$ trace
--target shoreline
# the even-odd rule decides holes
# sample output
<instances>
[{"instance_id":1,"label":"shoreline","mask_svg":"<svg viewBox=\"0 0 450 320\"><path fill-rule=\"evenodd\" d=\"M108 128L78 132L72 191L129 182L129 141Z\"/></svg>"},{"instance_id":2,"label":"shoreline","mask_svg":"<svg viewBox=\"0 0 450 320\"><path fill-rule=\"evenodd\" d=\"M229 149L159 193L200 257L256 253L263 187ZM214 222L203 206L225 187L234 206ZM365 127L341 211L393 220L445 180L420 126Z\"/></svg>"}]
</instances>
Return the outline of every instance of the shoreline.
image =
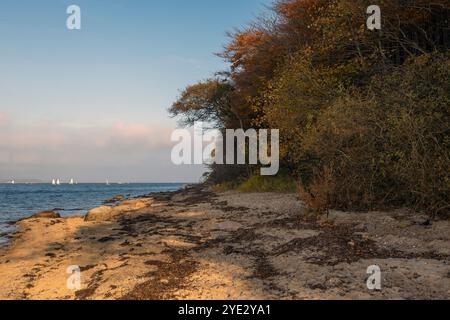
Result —
<instances>
[{"instance_id":1,"label":"shoreline","mask_svg":"<svg viewBox=\"0 0 450 320\"><path fill-rule=\"evenodd\" d=\"M0 298L5 299L138 299L164 300L169 299L262 299L450 299L450 221L438 221L428 226L423 225L424 218L402 209L393 212L345 213L332 211L329 219L313 217L298 200L295 194L245 194L233 192L215 193L203 189L199 185L174 192L163 192L120 202L115 205L94 208L88 215L54 219L32 218L18 222L19 228L8 247L0 249ZM383 287L381 291L369 291L366 285L367 267L378 264L382 271ZM67 289L67 267L78 265L81 271L81 289L73 290Z\"/></svg>"},{"instance_id":2,"label":"shoreline","mask_svg":"<svg viewBox=\"0 0 450 320\"><path fill-rule=\"evenodd\" d=\"M9 219L0 219L0 249L8 247L20 221L32 218L34 216L43 213L51 213L60 214L61 217L84 216L91 209L104 204L113 204L120 201L114 199L120 195L121 200L130 200L134 198L138 198L145 197L154 192L144 189L136 190L135 186L146 186L150 189L151 186L173 187L176 192L175 187L182 188L194 184L184 183L129 183L125 184L115 183L111 183L112 191L102 197L86 197L82 196L79 201L75 201L66 199L53 201L45 206L41 205L36 208L33 202L28 202L27 209L19 208L14 207L14 204L19 202L21 199L16 197L15 202L8 203L11 208L7 206L2 209L2 213L11 210L12 214L5 214ZM3 184L11 187L11 191L15 190L19 187L19 194L24 191L25 195L30 189L21 189L21 187L39 186L39 189L30 191L38 193L50 186L52 191L57 191L61 190L70 196L71 192L80 192L79 186L93 185L104 186L104 183L79 183L75 185L63 184L60 186L53 186L47 183L36 183L32 184L22 183L16 183L15 185L7 184ZM129 188L116 189L115 185L120 187L125 186L132 186ZM103 193L108 193L108 190L102 190ZM81 196L77 195L75 197Z\"/></svg>"}]
</instances>

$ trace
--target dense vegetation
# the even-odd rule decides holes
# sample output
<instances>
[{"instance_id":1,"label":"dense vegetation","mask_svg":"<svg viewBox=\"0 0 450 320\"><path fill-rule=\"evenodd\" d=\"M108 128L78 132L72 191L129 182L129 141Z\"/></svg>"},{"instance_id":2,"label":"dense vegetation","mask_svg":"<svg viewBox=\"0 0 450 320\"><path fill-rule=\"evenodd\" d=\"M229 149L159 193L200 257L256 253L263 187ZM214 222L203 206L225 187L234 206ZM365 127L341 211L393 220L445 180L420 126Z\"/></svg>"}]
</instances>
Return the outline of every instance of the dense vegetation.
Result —
<instances>
[{"instance_id":1,"label":"dense vegetation","mask_svg":"<svg viewBox=\"0 0 450 320\"><path fill-rule=\"evenodd\" d=\"M332 208L361 210L388 207L405 206L423 210L434 216L444 216L450 213L450 55L449 14L450 2L446 0L369 1L365 0L284 0L275 2L272 10L249 26L230 34L230 40L220 55L230 64L229 70L219 72L216 77L186 88L170 111L173 116L180 116L184 126L200 120L210 122L218 129L237 128L280 128L282 168L296 181L301 198L312 208L322 212ZM236 166L213 166L210 178L214 183L223 183L244 175L251 176L252 168ZM368 5L378 4L382 11L382 29L370 31L366 25Z\"/></svg>"}]
</instances>

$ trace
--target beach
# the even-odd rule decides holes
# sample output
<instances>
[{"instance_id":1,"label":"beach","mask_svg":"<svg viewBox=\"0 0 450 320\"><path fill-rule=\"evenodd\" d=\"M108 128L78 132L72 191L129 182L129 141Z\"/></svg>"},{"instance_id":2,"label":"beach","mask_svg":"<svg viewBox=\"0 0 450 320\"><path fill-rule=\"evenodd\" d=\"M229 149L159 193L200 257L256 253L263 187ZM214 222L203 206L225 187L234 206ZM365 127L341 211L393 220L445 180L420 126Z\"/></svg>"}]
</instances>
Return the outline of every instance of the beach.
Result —
<instances>
[{"instance_id":1,"label":"beach","mask_svg":"<svg viewBox=\"0 0 450 320\"><path fill-rule=\"evenodd\" d=\"M427 217L405 209L388 212L350 213L331 211L328 216L317 217L300 202L296 194L227 192L215 193L201 186L194 186L174 192L162 192L101 207L91 210L88 215L59 218L32 218L20 220L10 246L0 250L0 299L56 299L73 300L122 299L126 300L207 299L284 299L450 299L450 221L429 221ZM367 285L368 267L376 265L381 269L382 290L370 290ZM81 273L81 289L68 289L67 282L69 276L67 269L71 266L79 266Z\"/></svg>"}]
</instances>

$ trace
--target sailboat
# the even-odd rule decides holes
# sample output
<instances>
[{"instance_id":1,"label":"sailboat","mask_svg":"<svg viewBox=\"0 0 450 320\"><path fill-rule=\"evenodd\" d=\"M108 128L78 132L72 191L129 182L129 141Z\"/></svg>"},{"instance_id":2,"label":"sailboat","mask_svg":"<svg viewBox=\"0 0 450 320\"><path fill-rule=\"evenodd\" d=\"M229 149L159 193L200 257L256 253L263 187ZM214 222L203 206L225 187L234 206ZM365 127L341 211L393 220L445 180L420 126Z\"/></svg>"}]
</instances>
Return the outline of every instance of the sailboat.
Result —
<instances>
[{"instance_id":1,"label":"sailboat","mask_svg":"<svg viewBox=\"0 0 450 320\"><path fill-rule=\"evenodd\" d=\"M74 180L75 179L71 178L69 183L70 185L74 185Z\"/></svg>"},{"instance_id":2,"label":"sailboat","mask_svg":"<svg viewBox=\"0 0 450 320\"><path fill-rule=\"evenodd\" d=\"M56 185L56 180L54 178L52 181L52 185Z\"/></svg>"},{"instance_id":3,"label":"sailboat","mask_svg":"<svg viewBox=\"0 0 450 320\"><path fill-rule=\"evenodd\" d=\"M56 181L56 185L60 185L61 183L60 184L60 179L57 179Z\"/></svg>"},{"instance_id":4,"label":"sailboat","mask_svg":"<svg viewBox=\"0 0 450 320\"><path fill-rule=\"evenodd\" d=\"M110 185L109 180L106 180L106 185Z\"/></svg>"},{"instance_id":5,"label":"sailboat","mask_svg":"<svg viewBox=\"0 0 450 320\"><path fill-rule=\"evenodd\" d=\"M11 184L15 184L15 180L13 180L12 179Z\"/></svg>"}]
</instances>

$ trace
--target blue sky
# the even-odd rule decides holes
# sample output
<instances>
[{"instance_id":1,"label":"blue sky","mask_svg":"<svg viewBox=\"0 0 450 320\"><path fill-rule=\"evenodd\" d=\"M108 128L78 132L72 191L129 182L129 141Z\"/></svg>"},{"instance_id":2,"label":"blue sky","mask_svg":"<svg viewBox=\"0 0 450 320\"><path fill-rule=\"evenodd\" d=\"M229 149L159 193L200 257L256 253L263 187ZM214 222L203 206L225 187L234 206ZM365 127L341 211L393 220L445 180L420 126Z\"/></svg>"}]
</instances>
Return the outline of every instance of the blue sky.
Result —
<instances>
[{"instance_id":1,"label":"blue sky","mask_svg":"<svg viewBox=\"0 0 450 320\"><path fill-rule=\"evenodd\" d=\"M106 176L122 180L156 181L195 180L201 172L200 168L173 168L166 163L170 158L170 151L165 149L166 137L176 123L168 117L166 111L184 86L209 77L225 67L223 61L212 53L220 51L226 40L225 32L246 24L263 11L270 0L126 0L85 0L59 1L9 0L0 3L0 125L0 179L17 178L48 179L57 175L77 175L82 180L96 181ZM83 29L70 31L66 27L66 8L73 3L81 7ZM152 135L154 141L149 142L152 152L140 150L139 141L146 135ZM128 156L122 152L125 144L126 150L136 153ZM89 146L90 137L98 143L94 146ZM97 147L110 143L107 151ZM74 153L79 156L70 158Z\"/></svg>"}]
</instances>

